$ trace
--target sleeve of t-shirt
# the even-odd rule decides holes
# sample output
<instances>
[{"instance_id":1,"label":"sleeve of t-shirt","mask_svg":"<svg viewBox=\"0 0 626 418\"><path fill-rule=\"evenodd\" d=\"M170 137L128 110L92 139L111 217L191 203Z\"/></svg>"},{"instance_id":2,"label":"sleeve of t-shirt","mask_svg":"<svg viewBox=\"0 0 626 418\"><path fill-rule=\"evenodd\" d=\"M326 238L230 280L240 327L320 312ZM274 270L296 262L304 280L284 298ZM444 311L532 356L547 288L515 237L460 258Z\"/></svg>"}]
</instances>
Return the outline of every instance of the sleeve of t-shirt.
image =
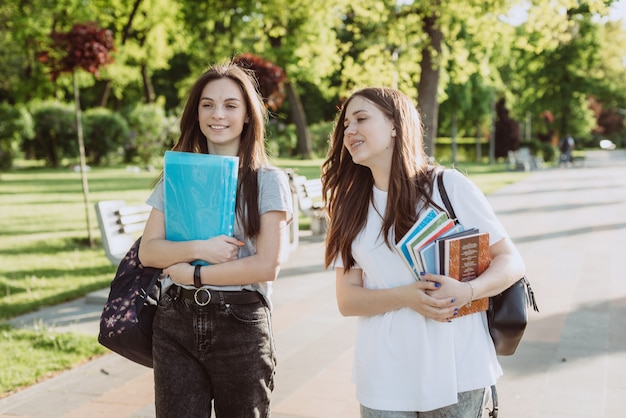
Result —
<instances>
[{"instance_id":1,"label":"sleeve of t-shirt","mask_svg":"<svg viewBox=\"0 0 626 418\"><path fill-rule=\"evenodd\" d=\"M157 184L151 194L146 201L147 204L160 211L164 213L164 183L162 178Z\"/></svg>"},{"instance_id":2,"label":"sleeve of t-shirt","mask_svg":"<svg viewBox=\"0 0 626 418\"><path fill-rule=\"evenodd\" d=\"M293 201L287 176L284 171L274 167L267 167L260 170L259 183L259 210L261 215L270 211L286 211L288 224L293 220Z\"/></svg>"}]
</instances>

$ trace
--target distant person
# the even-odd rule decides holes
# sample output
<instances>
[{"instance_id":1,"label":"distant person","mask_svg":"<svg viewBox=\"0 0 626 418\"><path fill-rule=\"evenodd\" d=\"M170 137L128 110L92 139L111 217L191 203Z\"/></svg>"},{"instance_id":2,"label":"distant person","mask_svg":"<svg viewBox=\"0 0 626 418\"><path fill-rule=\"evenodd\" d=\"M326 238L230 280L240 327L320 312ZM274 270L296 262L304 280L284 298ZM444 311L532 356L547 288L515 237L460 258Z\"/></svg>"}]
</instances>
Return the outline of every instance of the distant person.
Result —
<instances>
[{"instance_id":1,"label":"distant person","mask_svg":"<svg viewBox=\"0 0 626 418\"><path fill-rule=\"evenodd\" d=\"M572 164L573 160L573 151L575 147L575 141L571 135L572 134L568 134L567 136L562 139L560 146L560 164L568 166Z\"/></svg>"},{"instance_id":2,"label":"distant person","mask_svg":"<svg viewBox=\"0 0 626 418\"><path fill-rule=\"evenodd\" d=\"M422 212L432 207L439 211L445 207L434 182L442 168L429 160L423 149L422 121L409 97L397 90L386 88L366 88L356 92L346 101L338 115L327 158L322 167L322 179L329 219L326 243L325 264L334 266L336 273L336 294L339 311L346 316L358 316L353 373L362 418L476 418L482 416L485 392L502 374L484 311L457 317L458 309L474 300L498 294L516 282L526 272L522 258L481 191L468 179L456 170L446 170L444 177L446 190L460 222L467 229L473 227L489 233L491 264L479 277L470 282L461 282L446 276L426 273L417 281L393 246L414 224Z\"/></svg>"},{"instance_id":3,"label":"distant person","mask_svg":"<svg viewBox=\"0 0 626 418\"><path fill-rule=\"evenodd\" d=\"M274 384L276 357L271 323L270 308L271 285L279 273L282 253L288 244L285 229L292 218L292 199L287 177L284 171L269 165L264 142L266 111L253 74L233 64L213 66L199 77L191 89L181 118L179 139L172 150L239 157L239 180L234 236L220 236L204 240L174 242L166 239L163 180L159 183L147 201L153 207L142 237L139 254L142 264L163 269L166 279L153 324L153 348L156 414L157 418L210 417L212 405L217 418L248 417L270 418L270 399ZM190 263L198 259L207 260L211 265L195 266Z\"/></svg>"}]
</instances>

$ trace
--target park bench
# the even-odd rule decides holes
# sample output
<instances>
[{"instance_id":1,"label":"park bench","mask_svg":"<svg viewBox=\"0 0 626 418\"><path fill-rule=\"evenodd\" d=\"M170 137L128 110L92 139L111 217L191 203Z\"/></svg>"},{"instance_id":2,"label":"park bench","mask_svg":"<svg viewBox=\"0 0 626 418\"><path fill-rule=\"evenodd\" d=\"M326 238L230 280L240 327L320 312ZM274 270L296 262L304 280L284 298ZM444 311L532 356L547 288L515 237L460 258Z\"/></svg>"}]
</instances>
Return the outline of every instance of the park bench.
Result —
<instances>
[{"instance_id":1,"label":"park bench","mask_svg":"<svg viewBox=\"0 0 626 418\"><path fill-rule=\"evenodd\" d=\"M95 207L105 253L112 265L117 266L134 242L142 233L152 207L148 205L137 205L133 206L127 205L124 200L104 200L96 203Z\"/></svg>"},{"instance_id":2,"label":"park bench","mask_svg":"<svg viewBox=\"0 0 626 418\"><path fill-rule=\"evenodd\" d=\"M299 210L302 214L311 218L311 230L314 235L323 235L326 231L327 223L324 208L324 203L322 197L322 184L320 178L308 179L304 176L292 174L291 172L290 179L292 186L292 192L296 195Z\"/></svg>"},{"instance_id":3,"label":"park bench","mask_svg":"<svg viewBox=\"0 0 626 418\"><path fill-rule=\"evenodd\" d=\"M508 151L508 160L507 169L515 171L521 170L524 171L529 171L538 169L543 168L544 162L542 158L533 156L531 153L529 148L523 147L516 151Z\"/></svg>"}]
</instances>

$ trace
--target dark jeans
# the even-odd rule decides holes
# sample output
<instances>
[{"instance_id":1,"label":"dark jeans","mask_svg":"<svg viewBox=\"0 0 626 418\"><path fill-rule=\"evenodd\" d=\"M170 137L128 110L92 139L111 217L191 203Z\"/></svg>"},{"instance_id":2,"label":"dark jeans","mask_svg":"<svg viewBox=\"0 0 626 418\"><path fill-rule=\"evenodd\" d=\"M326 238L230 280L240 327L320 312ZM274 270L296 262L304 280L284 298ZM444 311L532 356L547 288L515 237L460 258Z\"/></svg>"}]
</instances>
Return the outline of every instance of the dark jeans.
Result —
<instances>
[{"instance_id":1,"label":"dark jeans","mask_svg":"<svg viewBox=\"0 0 626 418\"><path fill-rule=\"evenodd\" d=\"M175 292L168 292L161 297L153 326L153 348L156 413L158 418L173 417L211 417L211 402L217 417L233 418L242 417L270 417L270 397L273 389L276 362L275 349L271 328L271 317L269 309L261 302L237 305L218 303L201 307L187 299L171 297Z\"/></svg>"}]
</instances>

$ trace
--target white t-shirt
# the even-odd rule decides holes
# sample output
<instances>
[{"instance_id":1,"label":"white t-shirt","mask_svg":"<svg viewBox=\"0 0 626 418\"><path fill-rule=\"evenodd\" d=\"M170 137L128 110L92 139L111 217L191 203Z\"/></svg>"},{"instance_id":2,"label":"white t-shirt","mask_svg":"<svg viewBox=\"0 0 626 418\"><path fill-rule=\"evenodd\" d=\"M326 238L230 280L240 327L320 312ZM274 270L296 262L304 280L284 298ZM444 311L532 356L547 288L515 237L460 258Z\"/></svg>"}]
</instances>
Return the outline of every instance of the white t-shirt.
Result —
<instances>
[{"instance_id":1,"label":"white t-shirt","mask_svg":"<svg viewBox=\"0 0 626 418\"><path fill-rule=\"evenodd\" d=\"M488 330L485 312L468 315L443 323L428 319L407 307L380 315L358 318L353 375L359 402L370 409L397 411L428 411L457 403L457 393L487 387L495 383L502 373ZM382 219L386 206L387 193L374 188L374 199L378 212L370 205L366 227L359 234L351 247L358 268L363 270L364 287L374 289L392 288L412 283L415 279L398 254L387 246L380 234ZM494 244L507 235L481 191L460 173L454 170L446 170L444 177L445 186L456 215L465 228L475 227L490 233L490 243ZM435 183L433 199L440 207L445 208L439 194ZM339 258L334 266L342 267L343 263Z\"/></svg>"}]
</instances>

